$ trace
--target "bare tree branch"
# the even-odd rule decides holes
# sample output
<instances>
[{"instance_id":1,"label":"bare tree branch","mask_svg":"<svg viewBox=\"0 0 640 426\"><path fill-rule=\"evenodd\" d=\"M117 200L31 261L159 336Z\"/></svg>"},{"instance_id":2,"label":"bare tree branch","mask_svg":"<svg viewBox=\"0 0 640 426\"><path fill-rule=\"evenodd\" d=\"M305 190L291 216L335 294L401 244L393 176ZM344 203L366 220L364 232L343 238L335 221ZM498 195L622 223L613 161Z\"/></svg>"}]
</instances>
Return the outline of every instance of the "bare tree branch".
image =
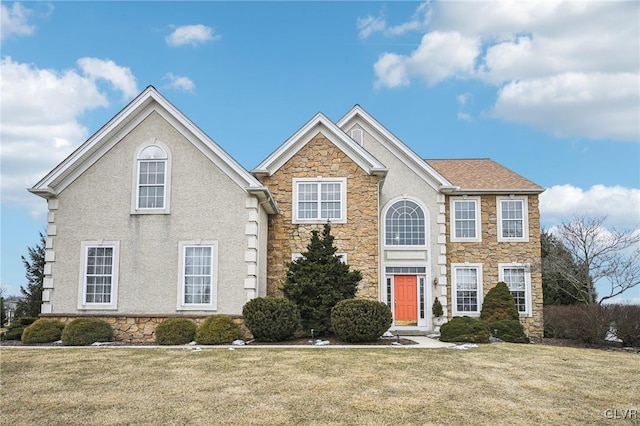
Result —
<instances>
[{"instance_id":1,"label":"bare tree branch","mask_svg":"<svg viewBox=\"0 0 640 426\"><path fill-rule=\"evenodd\" d=\"M571 254L576 265L582 265L587 275L594 285L598 283L605 284L610 290L600 297L597 303L613 298L640 284L640 233L635 230L619 231L613 228L607 229L604 225L607 216L590 217L582 215L577 215L569 222L565 222L558 226L554 234L558 239ZM576 276L575 271L563 269L562 262L554 266L554 271L560 274L569 282L573 283L577 286L585 277Z\"/></svg>"}]
</instances>

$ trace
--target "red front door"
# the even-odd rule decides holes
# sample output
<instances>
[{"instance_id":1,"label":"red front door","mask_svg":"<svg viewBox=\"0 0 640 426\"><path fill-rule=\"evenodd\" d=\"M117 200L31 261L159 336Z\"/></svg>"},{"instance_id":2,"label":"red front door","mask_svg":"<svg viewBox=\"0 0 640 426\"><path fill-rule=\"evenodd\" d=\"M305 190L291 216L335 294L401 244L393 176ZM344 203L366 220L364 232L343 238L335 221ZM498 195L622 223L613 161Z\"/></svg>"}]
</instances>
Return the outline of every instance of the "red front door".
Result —
<instances>
[{"instance_id":1,"label":"red front door","mask_svg":"<svg viewBox=\"0 0 640 426\"><path fill-rule=\"evenodd\" d=\"M394 278L394 315L395 325L417 325L417 276L397 275Z\"/></svg>"}]
</instances>

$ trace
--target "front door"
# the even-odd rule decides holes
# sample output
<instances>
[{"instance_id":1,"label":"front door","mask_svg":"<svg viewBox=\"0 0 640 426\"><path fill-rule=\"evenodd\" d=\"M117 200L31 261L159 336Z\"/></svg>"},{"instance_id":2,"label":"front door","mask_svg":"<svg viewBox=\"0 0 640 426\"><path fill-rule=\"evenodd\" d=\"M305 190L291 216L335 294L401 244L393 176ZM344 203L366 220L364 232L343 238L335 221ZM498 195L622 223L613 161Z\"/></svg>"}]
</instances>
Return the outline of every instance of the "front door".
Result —
<instances>
[{"instance_id":1,"label":"front door","mask_svg":"<svg viewBox=\"0 0 640 426\"><path fill-rule=\"evenodd\" d=\"M413 275L396 275L394 278L394 315L395 325L404 326L413 326L417 325L417 276Z\"/></svg>"}]
</instances>

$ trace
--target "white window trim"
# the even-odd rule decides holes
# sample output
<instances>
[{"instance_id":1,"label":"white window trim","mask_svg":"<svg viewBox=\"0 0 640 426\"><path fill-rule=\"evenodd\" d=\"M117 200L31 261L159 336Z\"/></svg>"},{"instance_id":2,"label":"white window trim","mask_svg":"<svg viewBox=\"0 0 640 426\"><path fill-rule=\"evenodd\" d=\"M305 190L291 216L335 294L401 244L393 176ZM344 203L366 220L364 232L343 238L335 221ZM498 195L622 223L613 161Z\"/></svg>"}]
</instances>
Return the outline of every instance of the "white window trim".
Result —
<instances>
[{"instance_id":1,"label":"white window trim","mask_svg":"<svg viewBox=\"0 0 640 426\"><path fill-rule=\"evenodd\" d=\"M531 281L531 265L527 263L498 263L499 273L499 281L504 282L504 269L509 268L520 268L524 269L525 273L524 277L525 279L525 312L518 312L521 317L532 317L532 304Z\"/></svg>"},{"instance_id":2,"label":"white window trim","mask_svg":"<svg viewBox=\"0 0 640 426\"><path fill-rule=\"evenodd\" d=\"M497 217L497 226L498 230L497 239L498 242L528 242L529 240L528 206L528 196L510 196L508 197L496 197ZM523 206L523 237L511 238L503 237L502 220L502 201L513 201L518 200L522 202Z\"/></svg>"},{"instance_id":3,"label":"white window trim","mask_svg":"<svg viewBox=\"0 0 640 426\"><path fill-rule=\"evenodd\" d=\"M133 167L131 209L131 214L170 214L171 175L171 170L172 166L171 153L166 144L153 138L152 140L140 145L136 150L133 160ZM167 158L156 160L165 162L164 204L164 208L138 208L139 180L139 167L141 161L147 161L138 158L142 151L146 148L155 144L166 152Z\"/></svg>"},{"instance_id":4,"label":"white window trim","mask_svg":"<svg viewBox=\"0 0 640 426\"><path fill-rule=\"evenodd\" d=\"M119 253L120 241L108 241L103 240L99 241L81 241L81 255L78 300L78 310L116 310L118 297L119 269ZM111 285L111 303L86 303L86 270L88 249L93 247L111 247L113 251L112 280Z\"/></svg>"},{"instance_id":5,"label":"white window trim","mask_svg":"<svg viewBox=\"0 0 640 426\"><path fill-rule=\"evenodd\" d=\"M451 288L452 312L452 316L465 316L476 317L480 315L482 307L484 291L483 290L483 267L481 263L453 263L451 266L451 278L452 284ZM478 271L478 289L477 311L457 311L457 293L456 270L459 268L476 268Z\"/></svg>"},{"instance_id":6,"label":"white window trim","mask_svg":"<svg viewBox=\"0 0 640 426\"><path fill-rule=\"evenodd\" d=\"M327 223L327 222L340 224L347 223L347 178L337 178L331 177L327 178L319 177L313 178L293 178L292 183L292 223L297 224L312 224ZM323 218L315 218L307 219L298 217L298 183L340 183L341 197L341 217L329 219Z\"/></svg>"},{"instance_id":7,"label":"white window trim","mask_svg":"<svg viewBox=\"0 0 640 426\"><path fill-rule=\"evenodd\" d=\"M178 264L179 270L178 272L177 311L213 311L217 310L218 269L218 241L212 241L194 240L192 241L179 241L178 248ZM212 268L211 291L211 301L207 304L190 304L184 303L185 294L184 279L184 261L185 251L187 247L212 247Z\"/></svg>"},{"instance_id":8,"label":"white window trim","mask_svg":"<svg viewBox=\"0 0 640 426\"><path fill-rule=\"evenodd\" d=\"M347 264L348 264L347 258L347 254L345 253L336 253L335 256L339 257L342 263ZM302 253L301 253L295 252L297 253L292 253L291 258L291 262L293 262L303 257Z\"/></svg>"},{"instance_id":9,"label":"white window trim","mask_svg":"<svg viewBox=\"0 0 640 426\"><path fill-rule=\"evenodd\" d=\"M481 197L451 197L450 200L450 242L482 242L481 212ZM455 202L466 202L472 200L475 204L475 221L476 237L470 238L456 237L455 214Z\"/></svg>"}]
</instances>

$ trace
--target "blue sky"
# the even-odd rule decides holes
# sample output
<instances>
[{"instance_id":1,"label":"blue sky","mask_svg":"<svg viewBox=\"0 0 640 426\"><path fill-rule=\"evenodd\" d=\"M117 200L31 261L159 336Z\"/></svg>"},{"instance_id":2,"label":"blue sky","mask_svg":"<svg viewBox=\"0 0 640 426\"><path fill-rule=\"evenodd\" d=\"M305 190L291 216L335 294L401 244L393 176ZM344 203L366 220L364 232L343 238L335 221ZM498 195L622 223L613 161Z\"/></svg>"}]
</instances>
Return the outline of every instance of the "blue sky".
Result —
<instances>
[{"instance_id":1,"label":"blue sky","mask_svg":"<svg viewBox=\"0 0 640 426\"><path fill-rule=\"evenodd\" d=\"M423 158L490 157L548 189L541 197L542 227L549 228L577 214L608 215L607 225L621 229L640 227L640 9L639 2L360 2L47 2L1 3L1 125L2 230L1 279L9 294L17 294L25 281L21 260L46 226L46 202L26 191L148 85L153 85L247 169L254 167L318 111L336 121L357 102ZM624 296L625 300L640 303L640 287Z\"/></svg>"}]
</instances>

